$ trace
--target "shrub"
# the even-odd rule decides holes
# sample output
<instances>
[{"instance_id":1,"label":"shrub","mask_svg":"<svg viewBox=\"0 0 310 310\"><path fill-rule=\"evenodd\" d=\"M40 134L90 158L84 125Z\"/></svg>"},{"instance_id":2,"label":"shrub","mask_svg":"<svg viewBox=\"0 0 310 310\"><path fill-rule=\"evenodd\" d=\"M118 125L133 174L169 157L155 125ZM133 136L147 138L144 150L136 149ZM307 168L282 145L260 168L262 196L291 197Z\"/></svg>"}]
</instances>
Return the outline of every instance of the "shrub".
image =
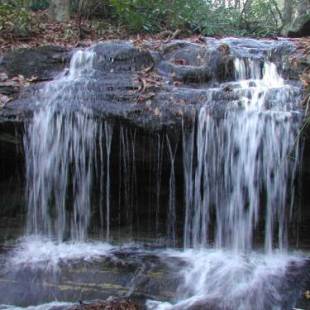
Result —
<instances>
[{"instance_id":1,"label":"shrub","mask_svg":"<svg viewBox=\"0 0 310 310\"><path fill-rule=\"evenodd\" d=\"M205 35L245 35L249 34L258 35L271 35L279 32L281 15L276 3L274 0L256 0L248 1L244 9L241 10L233 6L229 7L221 5L215 6L213 0L152 0L110 0L110 4L114 7L117 19L132 32L140 32L142 31L152 33L161 31L165 29L174 30L178 28L199 32Z\"/></svg>"},{"instance_id":2,"label":"shrub","mask_svg":"<svg viewBox=\"0 0 310 310\"><path fill-rule=\"evenodd\" d=\"M271 35L275 35L279 33L281 28L282 17L276 1L270 0L253 0L248 7L247 5L241 13L240 20L240 28L244 30L247 33L262 36Z\"/></svg>"},{"instance_id":3,"label":"shrub","mask_svg":"<svg viewBox=\"0 0 310 310\"><path fill-rule=\"evenodd\" d=\"M49 1L47 0L31 0L29 4L29 8L34 11L43 10L47 9L49 6Z\"/></svg>"},{"instance_id":4,"label":"shrub","mask_svg":"<svg viewBox=\"0 0 310 310\"><path fill-rule=\"evenodd\" d=\"M0 4L0 32L2 36L11 37L25 37L32 33L33 29L33 22L31 14L27 9L23 7L19 7L14 4L7 3L3 4Z\"/></svg>"}]
</instances>

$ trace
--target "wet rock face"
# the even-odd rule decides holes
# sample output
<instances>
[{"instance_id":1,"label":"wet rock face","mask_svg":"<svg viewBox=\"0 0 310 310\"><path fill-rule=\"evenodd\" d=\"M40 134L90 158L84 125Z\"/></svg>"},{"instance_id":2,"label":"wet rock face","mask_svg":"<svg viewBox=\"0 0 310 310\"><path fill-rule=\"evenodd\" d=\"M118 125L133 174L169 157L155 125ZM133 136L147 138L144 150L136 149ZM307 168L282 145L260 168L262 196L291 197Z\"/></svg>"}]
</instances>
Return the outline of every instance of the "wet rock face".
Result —
<instances>
[{"instance_id":1,"label":"wet rock face","mask_svg":"<svg viewBox=\"0 0 310 310\"><path fill-rule=\"evenodd\" d=\"M148 51L140 50L134 47L130 43L118 42L111 43L101 43L96 45L93 50L98 56L94 58L93 64L93 68L101 72L108 72L112 73L125 72L134 72L142 70L151 66L153 66L154 62L150 52Z\"/></svg>"},{"instance_id":2,"label":"wet rock face","mask_svg":"<svg viewBox=\"0 0 310 310\"><path fill-rule=\"evenodd\" d=\"M8 217L18 217L23 215L25 203L24 198L24 156L22 142L22 129L20 126L10 122L0 122L0 193L1 199L0 216L2 219ZM0 223L0 229L3 227Z\"/></svg>"},{"instance_id":3,"label":"wet rock face","mask_svg":"<svg viewBox=\"0 0 310 310\"><path fill-rule=\"evenodd\" d=\"M211 48L207 45L203 46L197 44L181 42L183 43L172 43L163 48L163 61L159 62L158 70L160 73L169 78L170 81L177 81L182 82L185 84L205 84L213 80L222 81L233 79L233 59L230 53L229 46L225 44L221 44L216 48Z\"/></svg>"},{"instance_id":4,"label":"wet rock face","mask_svg":"<svg viewBox=\"0 0 310 310\"><path fill-rule=\"evenodd\" d=\"M138 310L143 308L139 306L139 305L129 300L122 300L110 298L111 299L109 299L105 301L97 301L92 303L88 303L86 304L82 302L78 305L72 307L67 310Z\"/></svg>"},{"instance_id":5,"label":"wet rock face","mask_svg":"<svg viewBox=\"0 0 310 310\"><path fill-rule=\"evenodd\" d=\"M51 302L56 300L69 301L75 303L61 306L45 307L51 310L104 310L136 310L145 309L144 304L147 299L168 300L172 299L182 278L178 272L183 265L181 261L169 258L163 261L157 256L150 254L142 254L139 249L129 248L117 250L107 256L98 257L92 261L83 260L63 261L58 264L43 261L40 269L28 262L23 265L9 267L8 272L0 272L0 293L1 301L6 304L17 304L25 307L45 302ZM31 279L32 286L28 287ZM21 293L27 291L26 295Z\"/></svg>"},{"instance_id":6,"label":"wet rock face","mask_svg":"<svg viewBox=\"0 0 310 310\"><path fill-rule=\"evenodd\" d=\"M235 80L234 57L253 57L263 64L263 60L268 54L281 67L280 60L283 55L289 55L293 49L292 45L285 41L280 41L241 39L208 39L203 42L175 41L157 46L136 46L129 42L122 41L99 43L89 50L95 53L91 63L93 69L64 86L61 98L55 98L55 104L61 112L65 108L71 113L87 107L99 123L103 118L114 125L111 166L113 173L111 200L111 226L125 226L129 223L122 222L129 215L118 206L128 204L126 197L128 191L136 195L130 215L135 221L130 224L135 228L149 226L151 231L162 232L168 207L161 202L169 200L170 159L167 140L176 154L176 158L174 167L176 172L176 200L178 207L176 219L177 234L182 236L182 230L184 214L183 205L182 126L190 128L197 119L197 111L203 104L219 120L224 118L227 110L233 106L238 106L243 91ZM0 124L7 124L0 129L0 138L10 136L0 146L5 152L0 152L4 175L4 184L13 174L16 161L23 164L19 157L10 156L13 160L8 159L7 154L14 153L17 144L22 150L22 137L18 136L16 144L13 132L30 119L39 102L46 100L44 93L45 82L41 82L24 88L20 94L19 99L9 103L0 111ZM46 51L42 48L37 50L23 50L4 56L2 66L10 76L21 74L30 77L35 74L44 80L51 78L68 63L69 53L64 49L52 48ZM131 162L136 162L137 183L134 188L132 180L121 177L130 175ZM267 97L271 102L278 99L270 92ZM158 166L162 166L162 175L158 176ZM166 145L162 151L157 145ZM162 189L157 199L158 187ZM135 149L135 153L130 156L131 149ZM127 156L129 162L122 163ZM100 217L95 214L94 222ZM296 97L300 94L297 86ZM99 183L93 186L99 189ZM161 210L157 205L163 205ZM135 205L142 206L135 209ZM161 177L162 181L156 182Z\"/></svg>"},{"instance_id":7,"label":"wet rock face","mask_svg":"<svg viewBox=\"0 0 310 310\"><path fill-rule=\"evenodd\" d=\"M56 46L42 46L44 47L32 48L28 48L20 49L10 52L2 57L2 60L0 57L0 71L6 72L9 78L11 78L15 76L22 75L26 78L30 78L34 76L39 80L49 80L54 78L56 74L61 72L64 68L70 58L68 50L64 48Z\"/></svg>"},{"instance_id":8,"label":"wet rock face","mask_svg":"<svg viewBox=\"0 0 310 310\"><path fill-rule=\"evenodd\" d=\"M216 100L217 104L216 110L220 110L232 101L237 102L240 95L229 83L234 80L234 57L252 57L263 60L265 56L273 53L273 60L280 63L279 59L285 54L290 54L294 48L290 43L283 41L260 41L248 39L206 39L198 42L194 42L178 40L166 43L151 43L139 46L126 41L114 41L96 44L91 50L94 54L92 65L94 70L92 74L71 83L67 102L71 109L80 109L82 105L90 108L94 113L103 118L118 119L150 131L159 130L163 128L180 128L184 119L190 124L197 109L203 104ZM10 77L21 73L26 77L37 76L39 80L46 80L50 79L60 72L68 62L71 54L66 50L58 47L43 47L35 49L22 49L8 54L3 57L0 67ZM37 83L23 89L18 100L8 103L0 112L0 116L6 119L21 120L27 119L36 108L35 101L41 101L42 91L45 83ZM76 99L73 95L87 83L87 91Z\"/></svg>"}]
</instances>

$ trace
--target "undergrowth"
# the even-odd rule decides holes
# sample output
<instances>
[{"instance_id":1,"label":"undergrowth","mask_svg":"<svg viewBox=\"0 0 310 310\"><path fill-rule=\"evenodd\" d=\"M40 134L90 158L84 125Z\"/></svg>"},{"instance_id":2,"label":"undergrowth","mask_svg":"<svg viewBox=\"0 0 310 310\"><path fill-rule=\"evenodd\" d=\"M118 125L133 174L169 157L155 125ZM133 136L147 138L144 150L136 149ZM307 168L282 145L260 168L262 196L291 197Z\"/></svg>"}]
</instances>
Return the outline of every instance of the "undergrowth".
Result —
<instances>
[{"instance_id":1,"label":"undergrowth","mask_svg":"<svg viewBox=\"0 0 310 310\"><path fill-rule=\"evenodd\" d=\"M79 17L89 20L103 20L114 26L124 27L131 34L142 33L155 34L167 30L171 31L180 30L186 32L212 36L217 35L229 35L270 36L278 34L281 29L281 13L275 0L256 0L246 1L244 7L217 5L211 0L96 0L71 0L71 10L73 18ZM9 0L0 2L0 36L23 37L31 35L37 31L40 21L36 20L34 12L48 8L49 0Z\"/></svg>"}]
</instances>

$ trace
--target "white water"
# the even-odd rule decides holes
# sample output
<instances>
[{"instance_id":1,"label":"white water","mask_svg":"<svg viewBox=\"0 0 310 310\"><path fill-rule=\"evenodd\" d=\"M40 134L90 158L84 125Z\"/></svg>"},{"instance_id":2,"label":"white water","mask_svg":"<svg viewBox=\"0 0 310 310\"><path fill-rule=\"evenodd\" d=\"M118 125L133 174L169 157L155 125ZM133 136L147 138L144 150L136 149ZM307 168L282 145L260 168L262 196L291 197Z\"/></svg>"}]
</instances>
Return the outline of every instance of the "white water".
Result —
<instances>
[{"instance_id":1,"label":"white water","mask_svg":"<svg viewBox=\"0 0 310 310\"><path fill-rule=\"evenodd\" d=\"M235 108L227 109L225 117L220 119L213 115L207 106L201 109L198 118L196 131L183 128L183 143L185 186L185 207L184 241L185 250L181 252L166 252L167 257L175 257L182 258L187 266L180 271L184 280L179 286L175 303L147 301L147 308L153 310L187 309L203 307L207 309L232 309L247 310L282 309L293 290L287 287L291 266L301 266L305 263L303 257L286 254L288 243L287 236L289 223L294 210L294 182L299 161L299 148L297 140L300 116L297 108L298 102L295 97L293 87L287 85L277 71L276 65L268 61L263 62L236 58L235 63L237 82L235 86L240 88L240 99ZM254 251L256 235L264 236L265 249L261 252Z\"/></svg>"},{"instance_id":2,"label":"white water","mask_svg":"<svg viewBox=\"0 0 310 310\"><path fill-rule=\"evenodd\" d=\"M294 180L299 158L297 140L299 117L293 87L286 84L277 71L276 65L268 61L264 62L237 58L235 62L237 82L233 85L239 89L240 97L235 106L228 107L224 118L218 118L205 105L198 113L196 128L183 131L183 159L185 191L184 252L171 251L157 254L163 257L175 257L184 261L187 265L180 272L184 280L179 286L175 303L148 302L149 309L185 309L198 304L233 309L281 309L283 283L291 264L302 264L300 258L284 254L288 246L287 233L289 222L293 212ZM100 179L100 199L99 219L102 236L107 240L111 239L111 179L114 173L110 168L113 126L107 122L97 122L90 111L83 110L73 113L66 111L67 99L73 97L77 104L81 95L88 91L87 84L92 74L92 64L95 54L90 50L76 52L71 63L69 73L48 84L42 95L42 102L38 102L39 109L27 129L25 148L27 169L28 217L28 232L49 237L49 239L26 238L12 254L10 263L17 268L52 269L63 263L79 260L95 260L110 255L113 248L110 244L86 242L91 218L93 183L95 178ZM125 198L119 197L119 217L124 213L129 223L133 222L136 176L135 133L131 138L123 126L120 130L120 170L119 185ZM170 245L176 246L176 179L175 168L176 150L167 136L158 140L156 189L161 191L162 152L165 144L170 164L166 230ZM265 254L254 252L256 236L264 236ZM160 197L156 194L156 227L157 231ZM71 83L81 81L81 88L70 88ZM95 145L99 139L99 153Z\"/></svg>"},{"instance_id":3,"label":"white water","mask_svg":"<svg viewBox=\"0 0 310 310\"><path fill-rule=\"evenodd\" d=\"M169 195L168 220L167 218L168 226L167 230L168 236L169 241L170 240L172 248L173 247L175 247L176 243L176 211L175 190L176 192L175 185L175 165L176 149L173 149L173 147L169 139L168 135L166 136L170 162L170 168L169 189Z\"/></svg>"},{"instance_id":4,"label":"white water","mask_svg":"<svg viewBox=\"0 0 310 310\"><path fill-rule=\"evenodd\" d=\"M9 305L0 305L0 310L46 310L61 309L70 308L70 306L74 306L74 304L73 303L63 302L50 302L52 303L48 303L40 305L34 306L24 307L20 307Z\"/></svg>"},{"instance_id":5,"label":"white water","mask_svg":"<svg viewBox=\"0 0 310 310\"><path fill-rule=\"evenodd\" d=\"M96 154L96 141L100 138L100 157L97 164L98 169L101 173L100 179L106 184L106 188L101 188L101 195L105 195L105 200L101 199L100 214L102 229L106 229L106 239L110 234L110 202L109 198L110 188L109 176L111 144L113 129L108 122L97 122L91 112L80 106L78 112L71 112L70 108L74 110L74 105L79 105L80 98L88 91L88 83L90 83L93 72L92 64L95 54L91 49L83 51L78 51L73 55L68 73L46 85L37 104L39 109L34 114L32 121L27 127L24 143L26 157L27 181L28 219L27 223L28 233L33 234L42 234L52 237L56 236L59 241L66 239L79 240L86 240L87 236L91 213L93 181L94 173L93 167ZM81 84L76 87L72 87L72 83ZM69 211L67 205L71 205ZM105 142L105 147L101 145Z\"/></svg>"},{"instance_id":6,"label":"white water","mask_svg":"<svg viewBox=\"0 0 310 310\"><path fill-rule=\"evenodd\" d=\"M45 238L34 236L26 237L20 241L16 249L11 252L8 262L8 268L15 270L26 268L36 270L42 269L48 271L56 271L60 264L69 264L75 261L85 261L89 262L98 260L104 257L112 255L112 251L117 248L108 243L98 242L80 242L76 241L64 242L58 242Z\"/></svg>"},{"instance_id":7,"label":"white water","mask_svg":"<svg viewBox=\"0 0 310 310\"><path fill-rule=\"evenodd\" d=\"M299 125L297 112L293 110L297 104L289 86L285 86L283 80L277 72L274 64L265 61L263 70L259 72L259 65L250 60L250 66L238 58L235 63L237 75L240 79L240 90L244 95L240 97L238 107L226 110L225 116L221 119L215 118L206 106L201 109L198 118L196 141L196 158L192 155L185 157L184 172L186 181L185 186L186 195L185 242L185 247L191 246L196 248L209 246L213 239L217 248L227 247L237 251L252 250L254 233L259 223L265 218L265 226L264 231L266 251L271 252L274 245L282 249L287 248L287 227L293 203L295 174L299 160L297 138ZM193 137L185 131L184 136L185 153L193 155ZM274 92L275 99L271 102L271 92ZM246 80L248 75L256 79Z\"/></svg>"},{"instance_id":8,"label":"white water","mask_svg":"<svg viewBox=\"0 0 310 310\"><path fill-rule=\"evenodd\" d=\"M224 309L239 310L258 309L262 310L269 309L282 309L285 300L289 298L294 292L288 285L289 271L290 266L301 267L304 262L302 258L292 255L285 255L280 253L271 255L267 255L255 252L249 255L240 254L229 251L209 249L211 250L187 250L183 252L172 251L168 251L162 255L163 260L172 259L182 259L186 264L180 272L183 278L177 292L176 303L161 302L148 300L147 305L148 309L153 310L172 310L191 309L191 307L204 307L204 309Z\"/></svg>"}]
</instances>

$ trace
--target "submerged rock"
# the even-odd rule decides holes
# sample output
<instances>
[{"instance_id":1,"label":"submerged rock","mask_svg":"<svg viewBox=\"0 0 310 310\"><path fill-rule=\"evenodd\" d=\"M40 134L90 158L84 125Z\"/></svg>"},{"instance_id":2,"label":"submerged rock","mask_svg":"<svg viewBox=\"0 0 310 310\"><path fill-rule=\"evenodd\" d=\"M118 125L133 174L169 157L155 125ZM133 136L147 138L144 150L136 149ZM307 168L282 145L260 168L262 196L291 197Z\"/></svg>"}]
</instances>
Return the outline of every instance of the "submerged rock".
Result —
<instances>
[{"instance_id":1,"label":"submerged rock","mask_svg":"<svg viewBox=\"0 0 310 310\"><path fill-rule=\"evenodd\" d=\"M80 302L79 305L73 306L68 309L69 310L138 310L142 309L138 304L128 299L122 299L110 298L105 301L97 301L89 303Z\"/></svg>"}]
</instances>

